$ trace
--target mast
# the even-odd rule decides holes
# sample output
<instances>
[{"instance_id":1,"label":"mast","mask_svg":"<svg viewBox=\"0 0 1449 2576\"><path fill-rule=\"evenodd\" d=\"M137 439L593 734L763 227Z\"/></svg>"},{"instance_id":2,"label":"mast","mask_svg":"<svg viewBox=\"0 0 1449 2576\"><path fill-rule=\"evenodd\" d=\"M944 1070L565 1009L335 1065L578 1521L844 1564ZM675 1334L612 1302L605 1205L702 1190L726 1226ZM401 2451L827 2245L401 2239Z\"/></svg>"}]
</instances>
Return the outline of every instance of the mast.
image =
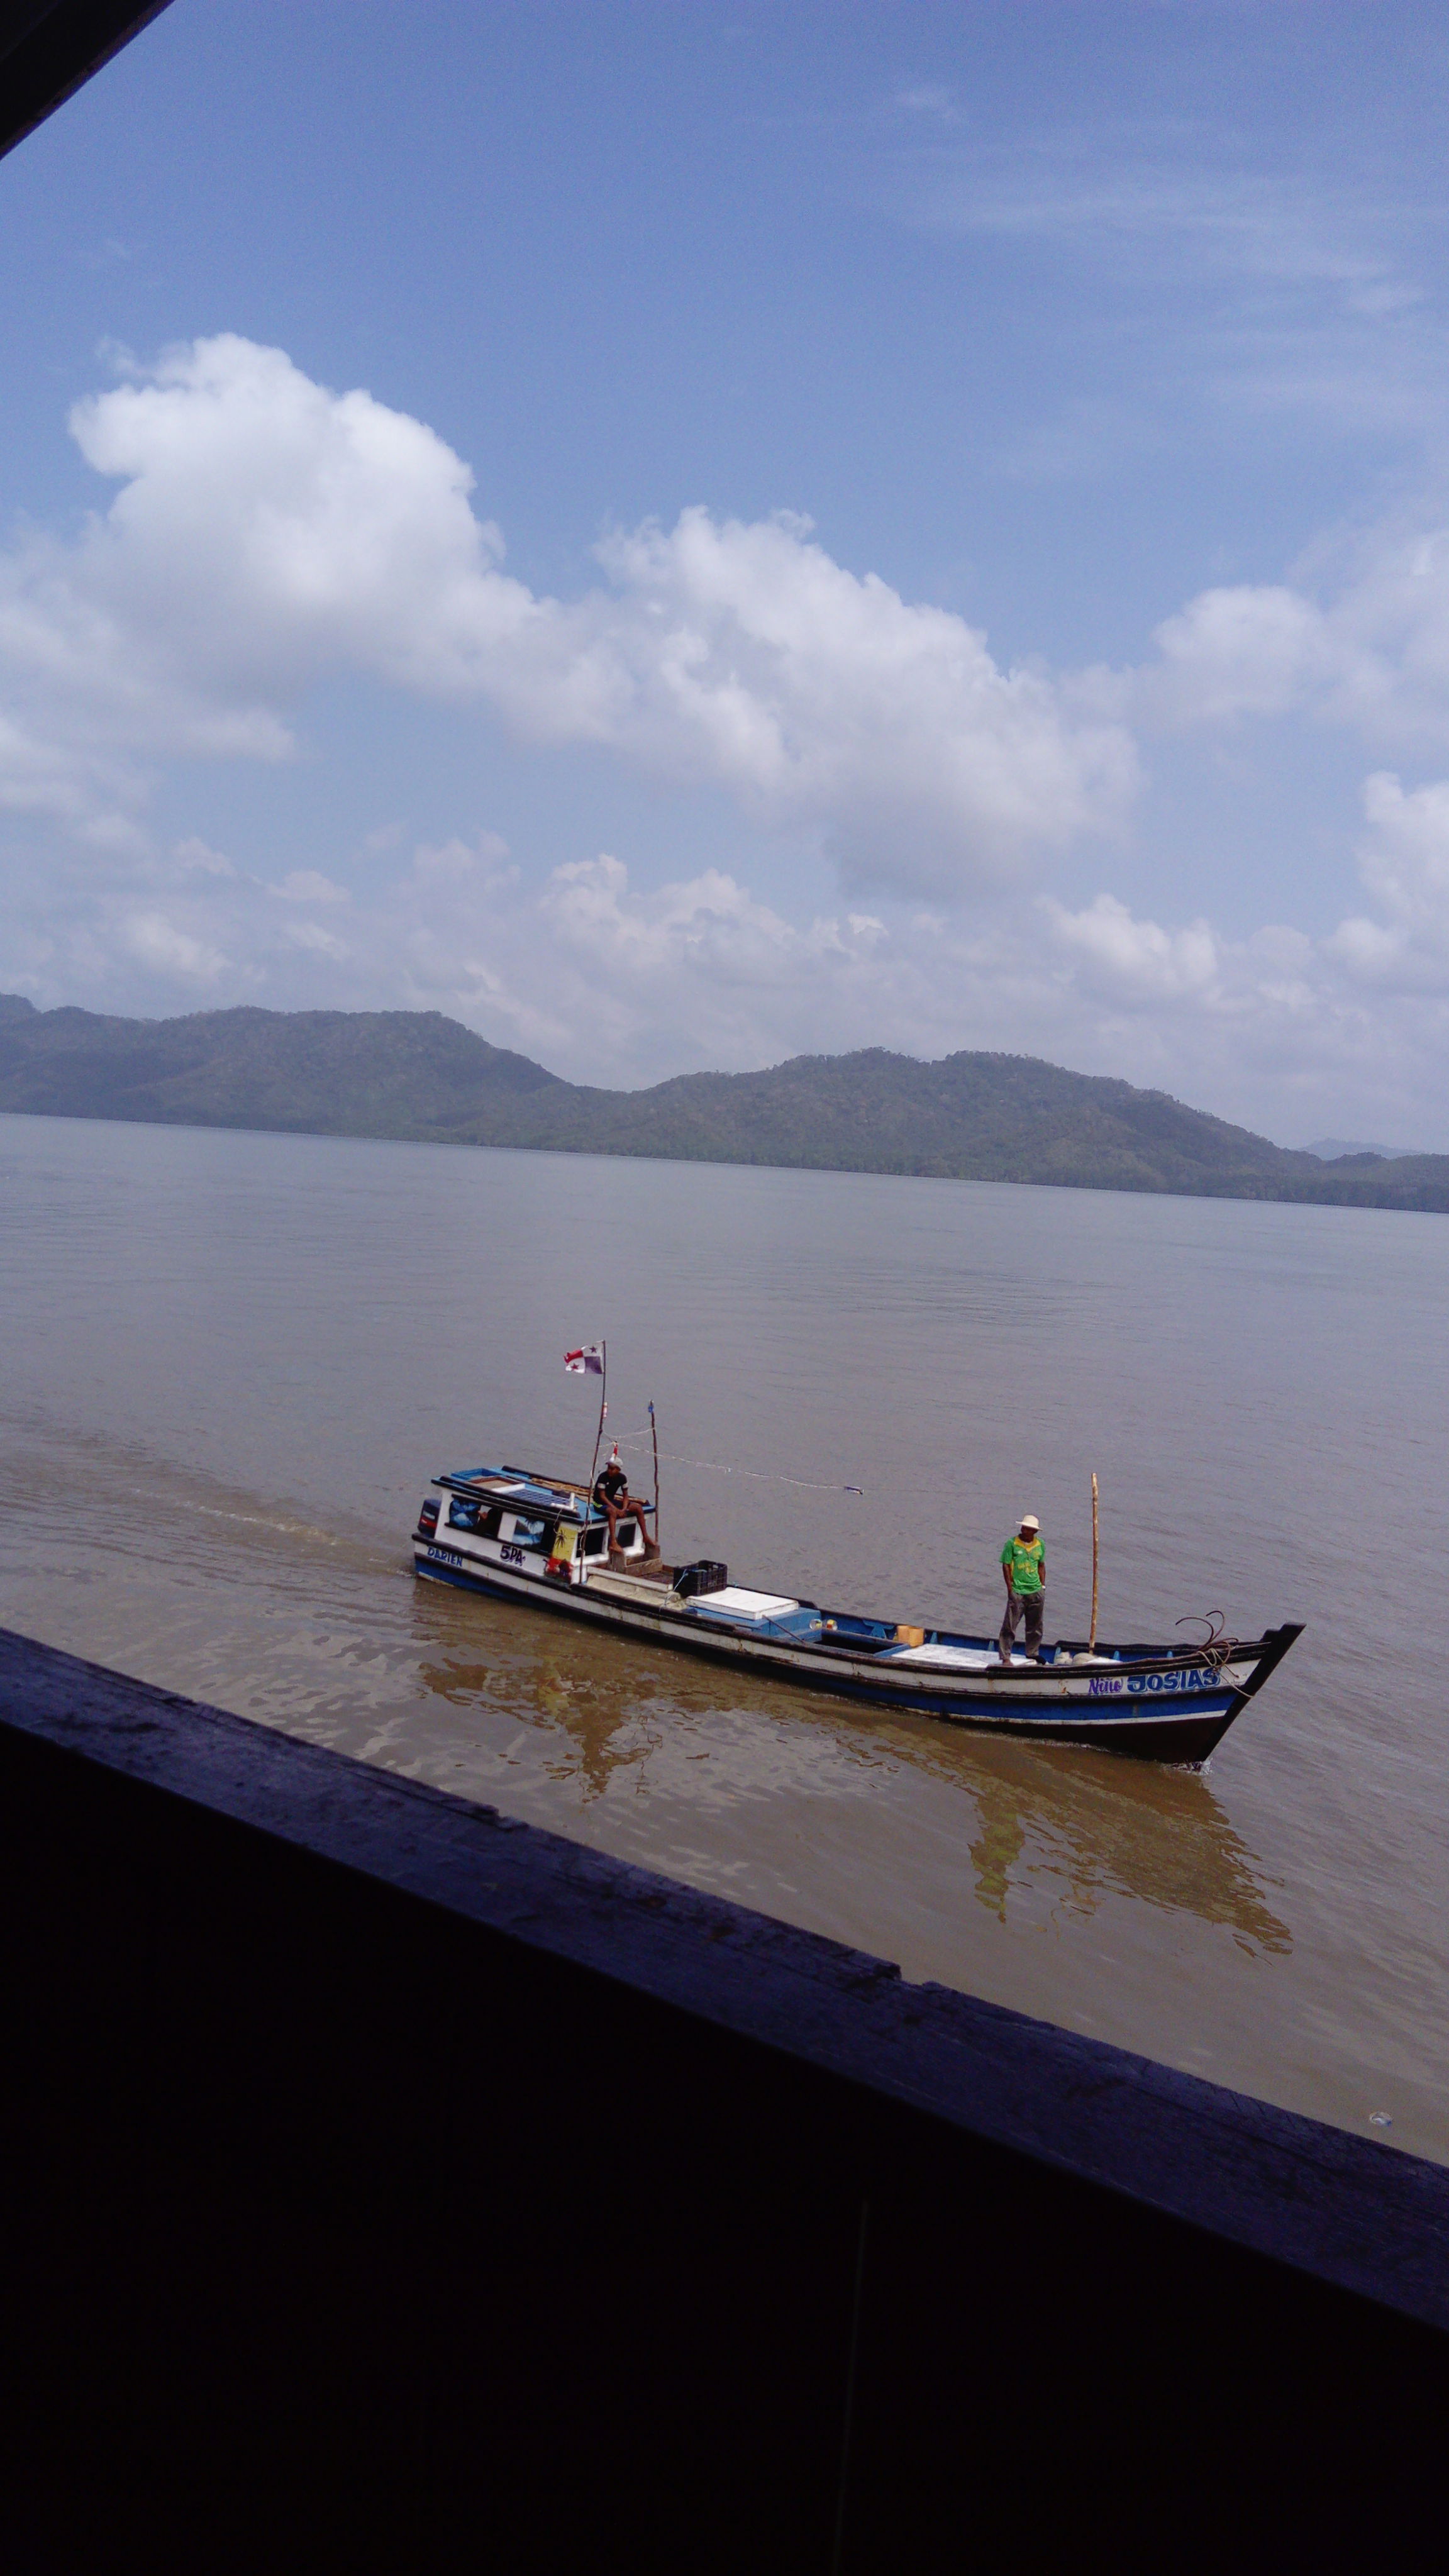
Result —
<instances>
[{"instance_id":1,"label":"mast","mask_svg":"<svg viewBox=\"0 0 1449 2576\"><path fill-rule=\"evenodd\" d=\"M601 1366L601 1399L600 1412L588 1487L587 1506L592 1510L594 1499L594 1487L597 1470L597 1460L607 1413L607 1341L600 1341Z\"/></svg>"}]
</instances>

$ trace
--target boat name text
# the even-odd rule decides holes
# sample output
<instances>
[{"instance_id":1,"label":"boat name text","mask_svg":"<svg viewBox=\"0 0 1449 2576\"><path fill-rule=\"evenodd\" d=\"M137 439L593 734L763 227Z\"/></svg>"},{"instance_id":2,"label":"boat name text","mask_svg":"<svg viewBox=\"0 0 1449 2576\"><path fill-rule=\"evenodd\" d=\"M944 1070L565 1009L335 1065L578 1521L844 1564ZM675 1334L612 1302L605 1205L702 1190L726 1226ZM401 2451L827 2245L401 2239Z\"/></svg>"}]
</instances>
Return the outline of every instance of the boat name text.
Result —
<instances>
[{"instance_id":1,"label":"boat name text","mask_svg":"<svg viewBox=\"0 0 1449 2576\"><path fill-rule=\"evenodd\" d=\"M1215 1677L1205 1667L1195 1667L1162 1672L1090 1679L1088 1686L1089 1697L1120 1695L1124 1691L1136 1695L1144 1693L1173 1693L1209 1687Z\"/></svg>"}]
</instances>

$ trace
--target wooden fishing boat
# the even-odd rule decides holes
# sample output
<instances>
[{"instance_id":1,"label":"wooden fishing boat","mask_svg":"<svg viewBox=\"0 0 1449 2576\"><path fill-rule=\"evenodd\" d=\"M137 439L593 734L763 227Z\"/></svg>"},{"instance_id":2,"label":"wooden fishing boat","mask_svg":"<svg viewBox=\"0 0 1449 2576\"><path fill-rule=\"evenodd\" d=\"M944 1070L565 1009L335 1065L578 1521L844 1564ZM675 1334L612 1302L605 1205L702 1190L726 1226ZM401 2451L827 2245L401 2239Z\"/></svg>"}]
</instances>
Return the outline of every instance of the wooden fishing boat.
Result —
<instances>
[{"instance_id":1,"label":"wooden fishing boat","mask_svg":"<svg viewBox=\"0 0 1449 2576\"><path fill-rule=\"evenodd\" d=\"M617 1523L612 1551L604 1515L576 1483L505 1465L438 1476L412 1539L419 1577L578 1619L619 1635L725 1660L833 1696L998 1733L1100 1748L1173 1764L1201 1764L1302 1632L1286 1623L1250 1642L1212 1633L1194 1645L1057 1641L1035 1662L1018 1653L1004 1665L994 1638L863 1617L791 1596L730 1585L725 1565L709 1559L678 1567L663 1564L646 1537L647 1505L634 1504Z\"/></svg>"}]
</instances>

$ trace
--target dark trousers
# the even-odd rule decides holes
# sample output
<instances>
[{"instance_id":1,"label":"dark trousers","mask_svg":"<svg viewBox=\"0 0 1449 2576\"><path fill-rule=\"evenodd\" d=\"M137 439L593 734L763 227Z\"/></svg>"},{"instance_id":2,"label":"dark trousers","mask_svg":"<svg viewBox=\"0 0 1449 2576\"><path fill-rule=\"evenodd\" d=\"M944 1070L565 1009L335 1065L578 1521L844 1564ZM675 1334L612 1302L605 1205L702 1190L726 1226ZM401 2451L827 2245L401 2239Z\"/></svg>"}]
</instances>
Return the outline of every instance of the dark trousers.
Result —
<instances>
[{"instance_id":1,"label":"dark trousers","mask_svg":"<svg viewBox=\"0 0 1449 2576\"><path fill-rule=\"evenodd\" d=\"M999 1640L1003 1656L1010 1654L1015 1631L1019 1621L1025 1619L1024 1645L1026 1653L1039 1661L1042 1642L1044 1614L1044 1586L1030 1593L1008 1592Z\"/></svg>"}]
</instances>

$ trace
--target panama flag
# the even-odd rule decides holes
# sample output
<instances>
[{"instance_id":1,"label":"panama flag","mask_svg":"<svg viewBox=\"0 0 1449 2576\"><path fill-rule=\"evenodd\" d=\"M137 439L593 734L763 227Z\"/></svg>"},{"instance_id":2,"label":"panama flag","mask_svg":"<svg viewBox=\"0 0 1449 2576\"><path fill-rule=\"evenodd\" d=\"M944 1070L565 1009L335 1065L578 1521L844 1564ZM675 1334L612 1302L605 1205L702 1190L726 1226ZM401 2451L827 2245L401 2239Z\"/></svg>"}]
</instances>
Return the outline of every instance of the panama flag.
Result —
<instances>
[{"instance_id":1,"label":"panama flag","mask_svg":"<svg viewBox=\"0 0 1449 2576\"><path fill-rule=\"evenodd\" d=\"M564 1364L567 1373L604 1375L603 1345L587 1345L566 1354Z\"/></svg>"}]
</instances>

